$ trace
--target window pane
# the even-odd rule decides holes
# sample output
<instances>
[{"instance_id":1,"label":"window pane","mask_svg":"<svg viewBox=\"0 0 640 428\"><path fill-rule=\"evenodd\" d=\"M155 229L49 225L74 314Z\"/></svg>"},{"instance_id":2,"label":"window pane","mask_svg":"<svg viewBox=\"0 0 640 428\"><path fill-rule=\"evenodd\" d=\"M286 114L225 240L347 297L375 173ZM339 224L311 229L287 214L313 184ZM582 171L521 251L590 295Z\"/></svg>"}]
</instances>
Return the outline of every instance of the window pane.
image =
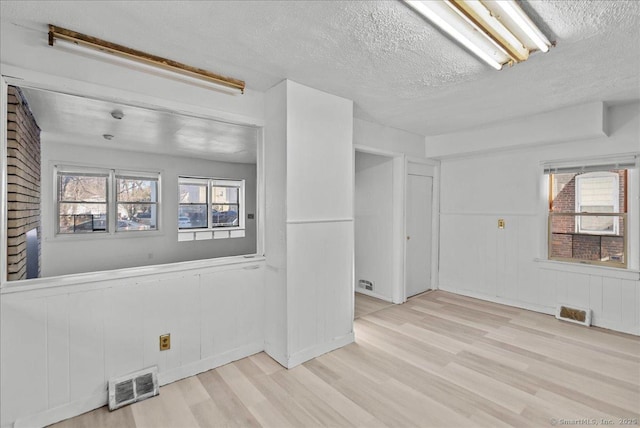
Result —
<instances>
[{"instance_id":1,"label":"window pane","mask_svg":"<svg viewBox=\"0 0 640 428\"><path fill-rule=\"evenodd\" d=\"M107 177L99 176L76 175L70 174L59 174L58 179L59 201L75 201L98 202L106 202L107 196Z\"/></svg>"},{"instance_id":2,"label":"window pane","mask_svg":"<svg viewBox=\"0 0 640 428\"><path fill-rule=\"evenodd\" d=\"M212 222L214 227L223 227L238 226L238 219L239 205L235 204L216 204L212 206Z\"/></svg>"},{"instance_id":3,"label":"window pane","mask_svg":"<svg viewBox=\"0 0 640 428\"><path fill-rule=\"evenodd\" d=\"M59 206L59 233L83 233L101 231L107 231L107 208L106 204L79 203L61 203Z\"/></svg>"},{"instance_id":4,"label":"window pane","mask_svg":"<svg viewBox=\"0 0 640 428\"><path fill-rule=\"evenodd\" d=\"M118 203L118 210L117 231L140 230L157 230L157 204L128 204Z\"/></svg>"},{"instance_id":5,"label":"window pane","mask_svg":"<svg viewBox=\"0 0 640 428\"><path fill-rule=\"evenodd\" d=\"M196 204L207 203L207 184L179 184L179 203L191 203Z\"/></svg>"},{"instance_id":6,"label":"window pane","mask_svg":"<svg viewBox=\"0 0 640 428\"><path fill-rule=\"evenodd\" d=\"M619 221L617 217L601 216L579 216L579 231L583 233L613 233L615 229L615 223ZM591 207L594 208L602 208L599 211L583 210L587 212L613 212L613 207Z\"/></svg>"},{"instance_id":7,"label":"window pane","mask_svg":"<svg viewBox=\"0 0 640 428\"><path fill-rule=\"evenodd\" d=\"M622 216L608 216L556 215L551 217L551 235L550 258L556 258L619 263L623 264L625 259L624 238L624 220ZM580 224L580 233L575 232L574 224ZM618 231L614 231L616 222ZM586 233L590 228L593 233Z\"/></svg>"},{"instance_id":8,"label":"window pane","mask_svg":"<svg viewBox=\"0 0 640 428\"><path fill-rule=\"evenodd\" d=\"M227 204L238 204L239 188L235 187L221 187L217 186L212 188L212 192L213 198L212 203Z\"/></svg>"},{"instance_id":9,"label":"window pane","mask_svg":"<svg viewBox=\"0 0 640 428\"><path fill-rule=\"evenodd\" d=\"M575 212L575 178L576 174L572 173L565 174L552 174L553 186L553 202L552 206L554 212Z\"/></svg>"},{"instance_id":10,"label":"window pane","mask_svg":"<svg viewBox=\"0 0 640 428\"><path fill-rule=\"evenodd\" d=\"M117 200L120 202L157 202L157 180L129 178L119 178L116 180L117 184Z\"/></svg>"},{"instance_id":11,"label":"window pane","mask_svg":"<svg viewBox=\"0 0 640 428\"><path fill-rule=\"evenodd\" d=\"M202 228L207 228L207 204L202 204L200 205L182 205L179 207L178 226L179 229Z\"/></svg>"}]
</instances>

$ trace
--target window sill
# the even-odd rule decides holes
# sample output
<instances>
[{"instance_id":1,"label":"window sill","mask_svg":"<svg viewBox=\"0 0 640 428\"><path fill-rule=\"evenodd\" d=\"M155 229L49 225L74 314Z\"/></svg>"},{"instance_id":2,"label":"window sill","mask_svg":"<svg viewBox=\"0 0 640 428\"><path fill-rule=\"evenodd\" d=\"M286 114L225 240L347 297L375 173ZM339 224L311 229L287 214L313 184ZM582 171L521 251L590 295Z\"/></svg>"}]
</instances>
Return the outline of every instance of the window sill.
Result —
<instances>
[{"instance_id":1,"label":"window sill","mask_svg":"<svg viewBox=\"0 0 640 428\"><path fill-rule=\"evenodd\" d=\"M233 228L235 229L211 230L202 230L180 231L178 233L178 242L193 241L217 239L240 238L245 237L245 229Z\"/></svg>"},{"instance_id":2,"label":"window sill","mask_svg":"<svg viewBox=\"0 0 640 428\"><path fill-rule=\"evenodd\" d=\"M604 266L589 264L577 263L543 259L536 258L534 261L542 265L545 269L568 272L578 273L590 275L596 275L605 277L629 280L640 280L640 271L633 269Z\"/></svg>"},{"instance_id":3,"label":"window sill","mask_svg":"<svg viewBox=\"0 0 640 428\"><path fill-rule=\"evenodd\" d=\"M91 240L114 239L120 239L152 237L162 236L164 235L164 231L160 229L152 229L150 230L135 230L111 232L100 231L81 233L65 233L61 234L59 233L49 237L45 237L45 239L50 242L79 241Z\"/></svg>"},{"instance_id":4,"label":"window sill","mask_svg":"<svg viewBox=\"0 0 640 428\"><path fill-rule=\"evenodd\" d=\"M243 255L170 263L165 264L126 268L98 272L82 273L7 282L0 283L0 295L15 293L24 293L42 290L50 290L60 287L79 286L78 290L85 291L90 288L113 288L113 281L167 274L179 273L202 269L214 269L225 268L229 266L242 266L266 261L265 256L254 254Z\"/></svg>"}]
</instances>

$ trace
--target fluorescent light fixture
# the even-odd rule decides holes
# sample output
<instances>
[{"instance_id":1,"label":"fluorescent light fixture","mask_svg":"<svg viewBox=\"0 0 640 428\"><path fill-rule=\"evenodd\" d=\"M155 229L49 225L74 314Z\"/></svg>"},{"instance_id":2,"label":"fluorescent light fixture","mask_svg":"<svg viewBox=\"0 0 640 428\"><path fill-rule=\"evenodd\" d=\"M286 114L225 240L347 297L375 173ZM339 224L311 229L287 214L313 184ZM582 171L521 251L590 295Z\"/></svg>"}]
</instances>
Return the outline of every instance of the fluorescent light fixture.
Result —
<instances>
[{"instance_id":1,"label":"fluorescent light fixture","mask_svg":"<svg viewBox=\"0 0 640 428\"><path fill-rule=\"evenodd\" d=\"M515 0L427 0L423 1L413 0L404 0L404 2L456 40L492 67L499 70L506 64L510 65L527 60L532 51L540 50L544 52L548 51L551 44L548 40L519 6Z\"/></svg>"},{"instance_id":2,"label":"fluorescent light fixture","mask_svg":"<svg viewBox=\"0 0 640 428\"><path fill-rule=\"evenodd\" d=\"M152 73L161 75L210 89L220 90L220 88L237 90L244 94L245 85L244 81L228 77L161 57L102 40L53 25L49 25L48 41L50 46L58 45L82 54L88 54L111 62Z\"/></svg>"},{"instance_id":3,"label":"fluorescent light fixture","mask_svg":"<svg viewBox=\"0 0 640 428\"><path fill-rule=\"evenodd\" d=\"M487 3L496 5L498 9L505 13L516 25L517 28L521 29L538 48L541 51L547 53L551 44L546 37L519 6L514 0L507 1L501 0L499 1L487 2Z\"/></svg>"}]
</instances>

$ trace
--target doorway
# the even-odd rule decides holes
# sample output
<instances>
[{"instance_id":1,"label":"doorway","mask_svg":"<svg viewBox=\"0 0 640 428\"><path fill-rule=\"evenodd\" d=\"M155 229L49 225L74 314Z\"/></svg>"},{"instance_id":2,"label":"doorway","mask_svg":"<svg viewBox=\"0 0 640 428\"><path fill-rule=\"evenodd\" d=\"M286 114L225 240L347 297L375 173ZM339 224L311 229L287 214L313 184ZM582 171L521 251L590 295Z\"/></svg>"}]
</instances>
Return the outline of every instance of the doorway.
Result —
<instances>
[{"instance_id":1,"label":"doorway","mask_svg":"<svg viewBox=\"0 0 640 428\"><path fill-rule=\"evenodd\" d=\"M406 267L405 281L407 298L424 292L432 288L431 281L432 265L431 261L432 235L432 211L433 177L429 176L409 173L407 176L406 205Z\"/></svg>"},{"instance_id":2,"label":"doorway","mask_svg":"<svg viewBox=\"0 0 640 428\"><path fill-rule=\"evenodd\" d=\"M398 216L395 212L393 177L393 158L384 155L355 151L355 186L354 199L355 239L355 291L390 303L393 299L394 273L394 245L393 225Z\"/></svg>"}]
</instances>

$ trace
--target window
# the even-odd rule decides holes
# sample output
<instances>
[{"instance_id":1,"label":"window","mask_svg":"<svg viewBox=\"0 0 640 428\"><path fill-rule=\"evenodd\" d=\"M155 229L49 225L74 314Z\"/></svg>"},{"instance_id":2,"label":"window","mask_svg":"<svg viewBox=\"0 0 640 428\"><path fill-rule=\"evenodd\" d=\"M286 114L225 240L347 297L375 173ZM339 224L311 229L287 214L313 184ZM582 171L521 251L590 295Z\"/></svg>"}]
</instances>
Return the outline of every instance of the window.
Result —
<instances>
[{"instance_id":1,"label":"window","mask_svg":"<svg viewBox=\"0 0 640 428\"><path fill-rule=\"evenodd\" d=\"M620 267L627 267L627 227L627 169L610 169L606 166L593 166L585 168L559 168L549 172L549 259L599 264Z\"/></svg>"},{"instance_id":2,"label":"window","mask_svg":"<svg viewBox=\"0 0 640 428\"><path fill-rule=\"evenodd\" d=\"M157 230L158 204L157 198L158 194L158 180L156 179L132 176L124 176L116 175L116 192L118 219L116 227L116 231L135 230Z\"/></svg>"},{"instance_id":3,"label":"window","mask_svg":"<svg viewBox=\"0 0 640 428\"><path fill-rule=\"evenodd\" d=\"M213 229L230 228L240 229L244 228L243 218L244 204L244 180L237 180L179 177L179 186L178 230L200 229L213 230Z\"/></svg>"},{"instance_id":4,"label":"window","mask_svg":"<svg viewBox=\"0 0 640 428\"><path fill-rule=\"evenodd\" d=\"M77 233L106 232L108 225L108 194L107 190L108 174L73 173L58 172L58 187L57 197L58 215L58 233L62 234Z\"/></svg>"},{"instance_id":5,"label":"window","mask_svg":"<svg viewBox=\"0 0 640 428\"><path fill-rule=\"evenodd\" d=\"M95 233L100 232L105 233L141 230L158 230L158 216L159 174L154 174L83 168L57 167L57 234Z\"/></svg>"},{"instance_id":6,"label":"window","mask_svg":"<svg viewBox=\"0 0 640 428\"><path fill-rule=\"evenodd\" d=\"M576 183L576 212L583 213L615 213L619 212L619 188L620 174L624 177L625 171L617 172L597 172L578 175L575 176ZM617 235L619 228L619 222L617 218L613 217L587 217L581 216L576 224L578 233L595 233Z\"/></svg>"}]
</instances>

